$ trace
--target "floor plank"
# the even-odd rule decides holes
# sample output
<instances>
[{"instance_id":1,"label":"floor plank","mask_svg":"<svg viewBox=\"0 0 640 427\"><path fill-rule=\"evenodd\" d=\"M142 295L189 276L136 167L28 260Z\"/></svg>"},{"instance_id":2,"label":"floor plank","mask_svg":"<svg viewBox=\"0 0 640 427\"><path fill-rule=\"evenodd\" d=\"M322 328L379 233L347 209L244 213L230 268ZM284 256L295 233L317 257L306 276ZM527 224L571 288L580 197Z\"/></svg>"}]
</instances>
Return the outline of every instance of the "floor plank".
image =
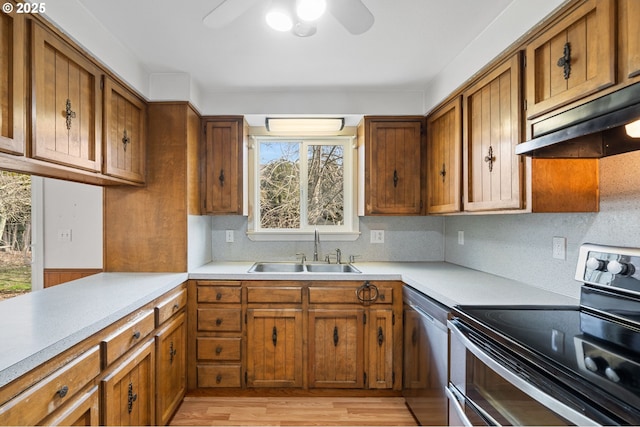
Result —
<instances>
[{"instance_id":1,"label":"floor plank","mask_svg":"<svg viewBox=\"0 0 640 427\"><path fill-rule=\"evenodd\" d=\"M186 397L169 425L176 426L209 425L214 426L416 426L416 421L406 406L403 397L287 397Z\"/></svg>"}]
</instances>

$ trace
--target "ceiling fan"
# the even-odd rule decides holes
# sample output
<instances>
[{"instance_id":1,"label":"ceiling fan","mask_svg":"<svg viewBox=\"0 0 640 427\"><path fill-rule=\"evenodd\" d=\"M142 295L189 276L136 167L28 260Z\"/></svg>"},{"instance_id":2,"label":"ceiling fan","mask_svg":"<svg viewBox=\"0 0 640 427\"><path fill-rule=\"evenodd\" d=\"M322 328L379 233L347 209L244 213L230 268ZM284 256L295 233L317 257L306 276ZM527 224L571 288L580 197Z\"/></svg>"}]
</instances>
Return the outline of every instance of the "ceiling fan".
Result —
<instances>
[{"instance_id":1,"label":"ceiling fan","mask_svg":"<svg viewBox=\"0 0 640 427\"><path fill-rule=\"evenodd\" d=\"M291 31L296 35L302 37L313 35L316 31L315 20L324 13L325 8L343 25L348 32L354 35L362 34L369 30L374 22L374 16L361 0L272 0L272 4L267 14L278 12L288 16L290 21L290 25L284 25L280 28L276 28L267 18L269 25L281 31ZM203 19L203 23L212 28L219 29L231 24L253 6L259 0L214 0L215 7ZM313 9L306 14L301 11L301 7L306 5ZM278 16L282 19L287 17Z\"/></svg>"}]
</instances>

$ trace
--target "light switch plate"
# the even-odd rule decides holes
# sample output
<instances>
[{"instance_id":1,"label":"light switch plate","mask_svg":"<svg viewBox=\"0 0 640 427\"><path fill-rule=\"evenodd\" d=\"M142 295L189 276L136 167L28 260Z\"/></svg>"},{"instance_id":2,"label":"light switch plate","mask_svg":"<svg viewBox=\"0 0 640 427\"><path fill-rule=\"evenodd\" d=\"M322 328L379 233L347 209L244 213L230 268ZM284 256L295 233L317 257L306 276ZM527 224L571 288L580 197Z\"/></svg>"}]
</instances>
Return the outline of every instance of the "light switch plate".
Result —
<instances>
[{"instance_id":1,"label":"light switch plate","mask_svg":"<svg viewBox=\"0 0 640 427\"><path fill-rule=\"evenodd\" d=\"M226 230L225 233L225 238L227 243L233 243L234 241L234 231L232 230Z\"/></svg>"}]
</instances>

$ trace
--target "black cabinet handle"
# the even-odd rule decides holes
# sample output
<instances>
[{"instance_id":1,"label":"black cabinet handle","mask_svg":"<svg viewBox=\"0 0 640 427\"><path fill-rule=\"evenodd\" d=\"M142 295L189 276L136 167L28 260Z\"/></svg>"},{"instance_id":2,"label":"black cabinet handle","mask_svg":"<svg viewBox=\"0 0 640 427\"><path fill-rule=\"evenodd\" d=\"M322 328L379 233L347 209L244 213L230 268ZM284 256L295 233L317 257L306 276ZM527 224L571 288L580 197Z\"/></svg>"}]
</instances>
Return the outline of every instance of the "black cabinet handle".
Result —
<instances>
[{"instance_id":1,"label":"black cabinet handle","mask_svg":"<svg viewBox=\"0 0 640 427\"><path fill-rule=\"evenodd\" d=\"M127 147L127 146L131 141L127 133L127 132L126 128L123 133L122 144L123 142L123 148L126 153Z\"/></svg>"},{"instance_id":2,"label":"black cabinet handle","mask_svg":"<svg viewBox=\"0 0 640 427\"><path fill-rule=\"evenodd\" d=\"M219 384L221 383L222 379L222 375L220 374L219 373L216 377L216 383Z\"/></svg>"},{"instance_id":3,"label":"black cabinet handle","mask_svg":"<svg viewBox=\"0 0 640 427\"><path fill-rule=\"evenodd\" d=\"M224 186L225 178L224 171L225 170L221 169L220 174L218 178L221 186Z\"/></svg>"},{"instance_id":4,"label":"black cabinet handle","mask_svg":"<svg viewBox=\"0 0 640 427\"><path fill-rule=\"evenodd\" d=\"M563 68L564 79L567 80L569 79L571 71L571 50L570 43L566 42L563 49L563 56L559 58L557 62L557 66Z\"/></svg>"},{"instance_id":5,"label":"black cabinet handle","mask_svg":"<svg viewBox=\"0 0 640 427\"><path fill-rule=\"evenodd\" d=\"M218 346L217 348L216 346L215 353L218 355L220 355L223 350L223 347L222 346Z\"/></svg>"},{"instance_id":6,"label":"black cabinet handle","mask_svg":"<svg viewBox=\"0 0 640 427\"><path fill-rule=\"evenodd\" d=\"M381 347L384 341L384 333L382 327L379 327L378 330L377 337L378 345Z\"/></svg>"},{"instance_id":7,"label":"black cabinet handle","mask_svg":"<svg viewBox=\"0 0 640 427\"><path fill-rule=\"evenodd\" d=\"M219 326L222 324L223 320L221 318L217 318L216 321L216 325Z\"/></svg>"},{"instance_id":8,"label":"black cabinet handle","mask_svg":"<svg viewBox=\"0 0 640 427\"><path fill-rule=\"evenodd\" d=\"M61 387L56 393L60 398L64 398L68 393L69 389L68 386L65 385Z\"/></svg>"},{"instance_id":9,"label":"black cabinet handle","mask_svg":"<svg viewBox=\"0 0 640 427\"><path fill-rule=\"evenodd\" d=\"M490 172L492 172L494 163L496 160L492 146L489 146L488 154L489 155L485 156L484 161L488 163L489 171Z\"/></svg>"},{"instance_id":10,"label":"black cabinet handle","mask_svg":"<svg viewBox=\"0 0 640 427\"><path fill-rule=\"evenodd\" d=\"M177 303L173 305L173 309L174 311L179 309L180 307L181 306Z\"/></svg>"},{"instance_id":11,"label":"black cabinet handle","mask_svg":"<svg viewBox=\"0 0 640 427\"><path fill-rule=\"evenodd\" d=\"M141 335L140 331L135 331L133 335L133 339L139 339Z\"/></svg>"},{"instance_id":12,"label":"black cabinet handle","mask_svg":"<svg viewBox=\"0 0 640 427\"><path fill-rule=\"evenodd\" d=\"M218 300L218 301L222 299L222 295L221 293L217 293L216 296L216 300Z\"/></svg>"},{"instance_id":13,"label":"black cabinet handle","mask_svg":"<svg viewBox=\"0 0 640 427\"><path fill-rule=\"evenodd\" d=\"M128 386L128 413L131 413L133 409L133 404L137 399L137 394L133 394L133 384L130 382Z\"/></svg>"},{"instance_id":14,"label":"black cabinet handle","mask_svg":"<svg viewBox=\"0 0 640 427\"><path fill-rule=\"evenodd\" d=\"M334 329L333 334L333 338L334 346L337 347L339 339L338 330L337 326L335 326Z\"/></svg>"},{"instance_id":15,"label":"black cabinet handle","mask_svg":"<svg viewBox=\"0 0 640 427\"><path fill-rule=\"evenodd\" d=\"M372 284L368 281L367 281L356 290L356 295L359 301L363 304L368 305L377 300L379 295L379 291L376 285Z\"/></svg>"},{"instance_id":16,"label":"black cabinet handle","mask_svg":"<svg viewBox=\"0 0 640 427\"><path fill-rule=\"evenodd\" d=\"M64 114L66 119L66 127L68 131L70 130L72 123L72 119L77 117L75 112L71 110L71 101L72 100L68 99L66 101Z\"/></svg>"},{"instance_id":17,"label":"black cabinet handle","mask_svg":"<svg viewBox=\"0 0 640 427\"><path fill-rule=\"evenodd\" d=\"M397 187L398 182L399 178L398 175L397 170L394 170L393 177L394 188L395 187Z\"/></svg>"},{"instance_id":18,"label":"black cabinet handle","mask_svg":"<svg viewBox=\"0 0 640 427\"><path fill-rule=\"evenodd\" d=\"M169 354L170 356L170 364L172 364L174 358L177 353L177 351L174 347L173 341L171 341L170 344Z\"/></svg>"},{"instance_id":19,"label":"black cabinet handle","mask_svg":"<svg viewBox=\"0 0 640 427\"><path fill-rule=\"evenodd\" d=\"M277 344L277 330L276 326L273 327L272 336L272 341L274 346L278 345Z\"/></svg>"},{"instance_id":20,"label":"black cabinet handle","mask_svg":"<svg viewBox=\"0 0 640 427\"><path fill-rule=\"evenodd\" d=\"M441 169L439 172L439 174L442 178L442 182L444 183L445 182L446 170L446 166L444 162Z\"/></svg>"}]
</instances>

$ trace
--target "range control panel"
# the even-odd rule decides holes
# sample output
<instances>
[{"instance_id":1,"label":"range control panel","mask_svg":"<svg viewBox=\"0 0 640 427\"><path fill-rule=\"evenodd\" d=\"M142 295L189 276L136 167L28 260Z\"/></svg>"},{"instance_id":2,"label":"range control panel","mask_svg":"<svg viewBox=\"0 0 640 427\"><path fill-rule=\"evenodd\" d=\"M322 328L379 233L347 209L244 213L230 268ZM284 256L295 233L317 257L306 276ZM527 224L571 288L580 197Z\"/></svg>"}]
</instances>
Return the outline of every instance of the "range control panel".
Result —
<instances>
[{"instance_id":1,"label":"range control panel","mask_svg":"<svg viewBox=\"0 0 640 427\"><path fill-rule=\"evenodd\" d=\"M588 244L583 244L580 249L575 279L582 282L609 288L616 288L634 292L640 294L640 249Z\"/></svg>"}]
</instances>

